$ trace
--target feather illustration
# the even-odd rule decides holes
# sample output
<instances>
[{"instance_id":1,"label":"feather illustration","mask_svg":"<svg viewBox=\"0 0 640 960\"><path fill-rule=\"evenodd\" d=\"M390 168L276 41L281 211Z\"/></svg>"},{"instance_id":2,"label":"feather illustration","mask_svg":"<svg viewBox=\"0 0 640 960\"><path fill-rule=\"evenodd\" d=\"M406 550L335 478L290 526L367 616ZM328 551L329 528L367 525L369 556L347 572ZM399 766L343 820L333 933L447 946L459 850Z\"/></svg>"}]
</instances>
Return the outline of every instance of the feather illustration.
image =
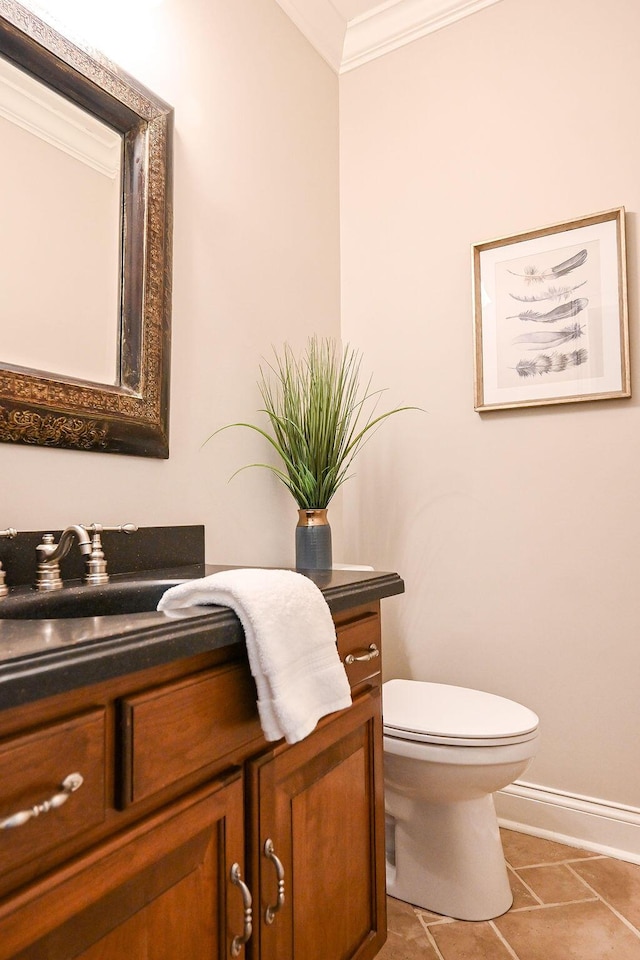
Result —
<instances>
[{"instance_id":1,"label":"feather illustration","mask_svg":"<svg viewBox=\"0 0 640 960\"><path fill-rule=\"evenodd\" d=\"M580 287L587 283L586 280L574 286L556 287L551 286L537 295L534 294L530 296L520 295L509 293L512 298L521 302L537 302L547 300L568 300L571 294Z\"/></svg>"},{"instance_id":2,"label":"feather illustration","mask_svg":"<svg viewBox=\"0 0 640 960\"><path fill-rule=\"evenodd\" d=\"M586 362L588 358L588 350L581 348L567 354L563 353L541 354L535 358L520 360L515 369L521 377L528 378L546 373L561 372L570 366L578 366Z\"/></svg>"},{"instance_id":3,"label":"feather illustration","mask_svg":"<svg viewBox=\"0 0 640 960\"><path fill-rule=\"evenodd\" d=\"M558 265L551 268L552 272L555 277L559 277L564 276L583 264L587 258L588 254L586 249L583 249L572 257Z\"/></svg>"},{"instance_id":4,"label":"feather illustration","mask_svg":"<svg viewBox=\"0 0 640 960\"><path fill-rule=\"evenodd\" d=\"M524 278L525 282L530 283L540 283L552 278L558 278L571 272L580 266L586 261L588 254L587 250L583 249L570 258L542 272L534 265L529 265L524 268L524 272L521 274L514 271L508 270L510 274Z\"/></svg>"},{"instance_id":5,"label":"feather illustration","mask_svg":"<svg viewBox=\"0 0 640 960\"><path fill-rule=\"evenodd\" d=\"M518 314L509 316L505 319L512 319L517 318L524 321L533 321L543 323L549 323L575 316L587 307L589 301L585 298L580 298L567 304L563 304L545 313L530 310L524 311Z\"/></svg>"},{"instance_id":6,"label":"feather illustration","mask_svg":"<svg viewBox=\"0 0 640 960\"><path fill-rule=\"evenodd\" d=\"M545 345L551 347L555 347L579 338L583 335L584 328L579 323L575 323L569 326L556 331L540 331L525 333L513 339L512 343L524 343L535 344L528 349L536 350L539 345Z\"/></svg>"}]
</instances>

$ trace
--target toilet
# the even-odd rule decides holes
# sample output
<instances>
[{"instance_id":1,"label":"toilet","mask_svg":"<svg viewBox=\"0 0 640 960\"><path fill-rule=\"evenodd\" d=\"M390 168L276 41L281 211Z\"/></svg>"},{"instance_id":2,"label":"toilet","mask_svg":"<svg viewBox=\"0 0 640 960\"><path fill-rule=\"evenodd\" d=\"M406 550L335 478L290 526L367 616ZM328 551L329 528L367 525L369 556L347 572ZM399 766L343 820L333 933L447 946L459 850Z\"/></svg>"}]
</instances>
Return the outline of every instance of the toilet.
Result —
<instances>
[{"instance_id":1,"label":"toilet","mask_svg":"<svg viewBox=\"0 0 640 960\"><path fill-rule=\"evenodd\" d=\"M412 680L394 679L383 683L384 763L386 827L387 891L391 896L448 917L476 921L492 919L510 909L512 898L492 794L520 777L538 750L538 715L516 702L488 693L462 687Z\"/></svg>"}]
</instances>

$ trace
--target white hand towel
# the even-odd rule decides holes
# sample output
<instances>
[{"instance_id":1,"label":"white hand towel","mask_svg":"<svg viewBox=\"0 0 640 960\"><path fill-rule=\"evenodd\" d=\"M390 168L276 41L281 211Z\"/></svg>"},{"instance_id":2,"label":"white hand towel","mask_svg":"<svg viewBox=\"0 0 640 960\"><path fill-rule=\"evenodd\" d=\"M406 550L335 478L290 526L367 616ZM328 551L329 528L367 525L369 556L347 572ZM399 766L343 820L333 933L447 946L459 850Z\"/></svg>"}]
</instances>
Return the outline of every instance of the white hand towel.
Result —
<instances>
[{"instance_id":1,"label":"white hand towel","mask_svg":"<svg viewBox=\"0 0 640 960\"><path fill-rule=\"evenodd\" d=\"M294 743L308 736L322 716L351 705L350 685L337 651L335 629L329 608L319 588L307 577L289 570L247 568L222 571L203 578L184 582L168 590L160 600L157 609L168 613L188 607L211 604L230 607L237 615L243 627L250 666L257 688L260 719L266 739L272 741L285 737L288 743Z\"/></svg>"}]
</instances>

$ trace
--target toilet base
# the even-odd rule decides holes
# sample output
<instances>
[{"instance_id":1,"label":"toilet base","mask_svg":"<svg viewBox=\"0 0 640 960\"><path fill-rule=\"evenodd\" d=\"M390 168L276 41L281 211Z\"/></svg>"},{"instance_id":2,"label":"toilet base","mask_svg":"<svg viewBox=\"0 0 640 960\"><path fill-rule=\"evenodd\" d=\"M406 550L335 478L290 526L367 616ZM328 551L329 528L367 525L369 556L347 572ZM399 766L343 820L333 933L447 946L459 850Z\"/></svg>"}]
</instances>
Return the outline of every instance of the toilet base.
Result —
<instances>
[{"instance_id":1,"label":"toilet base","mask_svg":"<svg viewBox=\"0 0 640 960\"><path fill-rule=\"evenodd\" d=\"M402 810L406 802L405 797L394 812L393 798L388 797L387 810L387 891L391 896L442 915L462 920L479 921L491 919L505 913L513 902L492 794L459 802L435 803L421 802L411 811ZM401 812L412 814L405 818Z\"/></svg>"}]
</instances>

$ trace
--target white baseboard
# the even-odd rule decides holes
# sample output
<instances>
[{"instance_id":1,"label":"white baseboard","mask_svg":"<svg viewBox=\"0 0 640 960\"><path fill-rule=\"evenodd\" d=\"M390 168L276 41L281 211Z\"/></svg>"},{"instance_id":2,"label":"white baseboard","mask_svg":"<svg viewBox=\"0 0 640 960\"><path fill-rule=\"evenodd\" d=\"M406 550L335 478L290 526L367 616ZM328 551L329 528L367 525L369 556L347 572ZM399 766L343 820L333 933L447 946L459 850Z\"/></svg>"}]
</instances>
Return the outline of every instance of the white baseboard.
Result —
<instances>
[{"instance_id":1,"label":"white baseboard","mask_svg":"<svg viewBox=\"0 0 640 960\"><path fill-rule=\"evenodd\" d=\"M640 863L640 809L611 803L603 800L568 793L520 781L516 782L494 795L499 824L504 827L635 863Z\"/></svg>"}]
</instances>

